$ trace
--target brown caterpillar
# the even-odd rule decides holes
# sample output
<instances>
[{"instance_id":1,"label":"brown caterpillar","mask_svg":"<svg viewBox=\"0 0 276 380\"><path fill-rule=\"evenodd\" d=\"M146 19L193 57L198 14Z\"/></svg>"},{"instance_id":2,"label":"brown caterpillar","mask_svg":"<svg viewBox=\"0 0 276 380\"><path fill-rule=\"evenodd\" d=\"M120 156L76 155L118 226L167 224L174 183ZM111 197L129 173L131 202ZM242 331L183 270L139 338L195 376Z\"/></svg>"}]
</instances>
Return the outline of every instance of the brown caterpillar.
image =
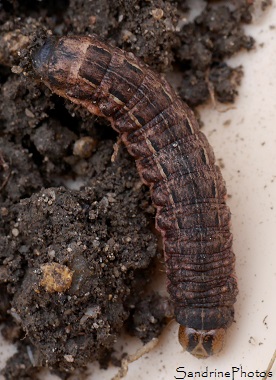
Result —
<instances>
[{"instance_id":1,"label":"brown caterpillar","mask_svg":"<svg viewBox=\"0 0 276 380\"><path fill-rule=\"evenodd\" d=\"M233 306L238 292L234 269L235 258L232 249L232 236L229 230L230 212L225 202L226 194L225 184L219 168L215 164L214 153L206 138L200 131L194 114L178 96L166 81L160 78L132 54L110 46L98 37L94 35L90 37L74 37L50 38L33 56L33 66L40 78L53 92L87 108L91 113L105 117L110 121L113 128L118 131L129 153L134 157L142 181L150 187L152 200L157 210L156 217L156 227L162 233L169 293L175 306L175 317L179 324L179 340L183 347L197 357L207 357L220 351L222 347L226 328L232 323L234 316Z\"/></svg>"}]
</instances>

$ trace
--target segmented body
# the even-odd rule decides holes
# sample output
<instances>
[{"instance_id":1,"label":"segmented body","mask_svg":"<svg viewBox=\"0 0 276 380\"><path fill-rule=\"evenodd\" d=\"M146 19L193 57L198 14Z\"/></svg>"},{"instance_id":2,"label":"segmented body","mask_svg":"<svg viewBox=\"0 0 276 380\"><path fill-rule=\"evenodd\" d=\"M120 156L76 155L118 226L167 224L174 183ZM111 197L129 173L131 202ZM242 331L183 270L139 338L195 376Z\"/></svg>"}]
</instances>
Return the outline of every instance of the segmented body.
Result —
<instances>
[{"instance_id":1,"label":"segmented body","mask_svg":"<svg viewBox=\"0 0 276 380\"><path fill-rule=\"evenodd\" d=\"M157 210L156 215L156 227L162 234L169 294L175 305L175 316L182 328L180 335L182 345L198 357L205 357L217 351L222 347L215 347L216 341L221 340L225 329L232 323L234 314L233 307L237 293L237 287L234 271L234 255L232 249L232 236L229 229L230 219L230 212L225 202L226 196L226 188L220 170L216 165L213 151L203 133L199 131L198 123L192 111L176 94L169 84L154 73L143 63L131 54L110 46L96 36L90 37L63 37L59 39L50 39L34 54L33 61L36 72L52 91L85 107L91 112L109 119L113 128L118 131L129 153L135 158L138 171L143 182L150 187L152 201ZM209 338L206 334L212 332Z\"/></svg>"}]
</instances>

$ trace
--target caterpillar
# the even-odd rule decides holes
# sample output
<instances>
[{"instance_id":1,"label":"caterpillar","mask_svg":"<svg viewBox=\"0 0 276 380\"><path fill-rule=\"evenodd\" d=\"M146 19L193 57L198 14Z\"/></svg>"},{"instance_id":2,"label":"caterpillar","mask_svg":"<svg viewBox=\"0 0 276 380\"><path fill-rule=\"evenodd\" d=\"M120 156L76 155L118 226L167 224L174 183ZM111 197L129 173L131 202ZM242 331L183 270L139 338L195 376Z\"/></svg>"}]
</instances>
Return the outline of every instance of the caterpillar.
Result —
<instances>
[{"instance_id":1,"label":"caterpillar","mask_svg":"<svg viewBox=\"0 0 276 380\"><path fill-rule=\"evenodd\" d=\"M205 136L199 129L197 121L192 111L177 95L167 81L159 77L147 65L130 53L109 45L96 35L89 36L51 37L32 54L33 67L36 74L53 92L75 103L83 106L92 113L107 118L114 129L118 132L130 155L134 157L139 174L143 183L150 187L152 201L156 209L156 227L162 236L167 278L167 288L174 306L176 319L179 324L179 341L182 347L198 358L205 358L217 353L222 349L226 330L234 320L234 305L238 291L234 269L235 257L232 248L232 235L230 231L230 211L226 203L226 187L220 169L215 163L214 153Z\"/></svg>"}]
</instances>

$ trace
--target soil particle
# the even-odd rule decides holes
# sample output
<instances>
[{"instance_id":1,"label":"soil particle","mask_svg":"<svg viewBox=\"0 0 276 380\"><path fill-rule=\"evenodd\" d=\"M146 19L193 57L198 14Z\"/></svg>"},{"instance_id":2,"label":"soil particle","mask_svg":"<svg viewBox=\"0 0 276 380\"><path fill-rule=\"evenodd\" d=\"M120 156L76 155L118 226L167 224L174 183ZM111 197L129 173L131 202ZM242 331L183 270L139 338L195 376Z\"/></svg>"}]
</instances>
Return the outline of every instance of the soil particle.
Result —
<instances>
[{"instance_id":1,"label":"soil particle","mask_svg":"<svg viewBox=\"0 0 276 380\"><path fill-rule=\"evenodd\" d=\"M131 334L139 337L142 341L147 342L159 334L160 327L164 322L164 314L169 320L173 315L173 310L172 306L168 300L162 299L159 294L153 293L144 298L143 300L137 303L133 313L128 321L128 330Z\"/></svg>"},{"instance_id":2,"label":"soil particle","mask_svg":"<svg viewBox=\"0 0 276 380\"><path fill-rule=\"evenodd\" d=\"M40 189L42 185L42 180L38 171L32 159L32 156L27 149L25 149L20 145L10 142L3 138L0 138L0 187L1 191L0 193L1 207L7 201L14 203ZM2 210L2 216L5 217L5 216Z\"/></svg>"},{"instance_id":3,"label":"soil particle","mask_svg":"<svg viewBox=\"0 0 276 380\"><path fill-rule=\"evenodd\" d=\"M79 367L79 379L87 363L97 359L105 369L111 359L114 343L123 326L127 325L129 331L146 342L159 334L165 321L173 314L167 301L157 295L144 292L153 270L152 262L157 253L157 240L153 226L155 212L151 204L148 190L141 184L133 161L118 143L115 149L115 162L110 163L116 136L105 120L91 116L84 110L54 95L34 77L30 63L30 53L50 35L81 34L96 33L115 45L134 53L158 72L176 71L180 80L177 84L180 95L192 106L206 102L212 97L221 102L233 102L237 94L237 87L241 78L241 68L230 68L224 60L241 49L252 49L253 39L243 33L243 24L250 22L253 8L252 1L240 0L222 5L220 1L208 2L202 13L193 19L189 18L190 11L185 1L145 0L93 1L73 0L25 2L7 0L0 3L0 261L0 321L4 323L3 336L8 340L17 342L18 353L10 359L2 372L6 380L36 379L40 368L48 366L63 379L67 378ZM63 282L72 275L72 279L53 291L43 285L43 270L46 266L63 268Z\"/></svg>"},{"instance_id":4,"label":"soil particle","mask_svg":"<svg viewBox=\"0 0 276 380\"><path fill-rule=\"evenodd\" d=\"M177 62L187 68L183 81L179 90L180 95L189 105L194 106L201 104L210 98L210 85L211 85L216 99L222 103L229 102L233 102L237 94L237 86L240 82L242 71L240 67L234 69L228 66L224 61L224 59L234 54L241 49L245 49L249 50L253 48L254 42L253 38L245 35L242 31L241 22L251 22L250 5L243 4L240 8L233 10L226 6L222 5L214 8L209 4L199 16L195 18L194 23L185 24L180 33L181 45L177 54Z\"/></svg>"}]
</instances>

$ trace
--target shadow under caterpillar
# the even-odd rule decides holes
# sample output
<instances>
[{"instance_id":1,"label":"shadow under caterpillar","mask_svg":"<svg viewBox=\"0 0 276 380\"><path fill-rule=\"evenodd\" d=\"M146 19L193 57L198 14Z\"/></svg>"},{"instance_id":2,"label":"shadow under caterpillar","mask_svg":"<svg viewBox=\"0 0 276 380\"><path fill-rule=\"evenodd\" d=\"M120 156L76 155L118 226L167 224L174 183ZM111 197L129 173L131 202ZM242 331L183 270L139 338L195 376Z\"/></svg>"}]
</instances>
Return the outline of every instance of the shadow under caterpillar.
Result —
<instances>
[{"instance_id":1,"label":"shadow under caterpillar","mask_svg":"<svg viewBox=\"0 0 276 380\"><path fill-rule=\"evenodd\" d=\"M176 94L169 84L159 77L142 62L132 54L111 46L104 42L97 36L87 37L76 36L72 37L50 38L33 55L33 67L40 79L55 93L85 107L92 113L107 118L114 129L118 131L129 153L135 158L138 171L143 182L150 187L152 201L157 210L156 217L156 226L162 236L168 282L167 287L175 308L175 317L179 324L179 340L183 347L197 357L204 358L220 351L223 346L225 331L234 319L234 305L238 291L234 268L235 258L232 248L232 235L230 231L230 211L225 202L226 196L226 188L219 167L215 165L214 153L205 136L199 129L197 121L192 111Z\"/></svg>"}]
</instances>

